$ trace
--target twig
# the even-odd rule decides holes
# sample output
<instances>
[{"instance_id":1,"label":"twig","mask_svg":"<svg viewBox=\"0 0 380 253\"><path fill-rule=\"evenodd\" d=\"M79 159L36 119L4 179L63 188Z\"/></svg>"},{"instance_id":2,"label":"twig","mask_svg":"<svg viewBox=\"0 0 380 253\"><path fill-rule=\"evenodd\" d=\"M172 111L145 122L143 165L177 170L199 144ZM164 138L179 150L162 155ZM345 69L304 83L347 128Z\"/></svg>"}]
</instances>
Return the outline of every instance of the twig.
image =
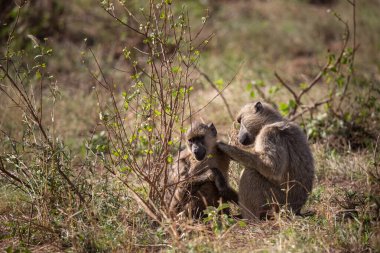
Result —
<instances>
[{"instance_id":1,"label":"twig","mask_svg":"<svg viewBox=\"0 0 380 253\"><path fill-rule=\"evenodd\" d=\"M319 73L318 73L305 89L302 90L299 95L298 94L299 99L312 88L317 83L318 83L323 76L323 75L329 66L329 65L328 61ZM339 62L337 61L335 65L334 66ZM340 56L339 59L341 58Z\"/></svg>"},{"instance_id":2,"label":"twig","mask_svg":"<svg viewBox=\"0 0 380 253\"><path fill-rule=\"evenodd\" d=\"M115 15L109 11L107 10L105 10L110 16L116 20L121 24L125 26L134 32L145 37L146 37L146 34L145 34L141 32L135 28L131 26L125 22L123 21Z\"/></svg>"},{"instance_id":3,"label":"twig","mask_svg":"<svg viewBox=\"0 0 380 253\"><path fill-rule=\"evenodd\" d=\"M291 89L289 85L288 86L284 80L275 72L274 74L275 76L278 80L292 95L296 104L295 105L295 106L289 114L289 115L293 115L301 104L299 96Z\"/></svg>"},{"instance_id":4,"label":"twig","mask_svg":"<svg viewBox=\"0 0 380 253\"><path fill-rule=\"evenodd\" d=\"M348 89L349 84L351 80L351 77L353 77L355 73L354 70L354 63L355 55L357 47L356 42L356 2L355 0L349 1L351 0L346 0L352 5L353 11L352 15L353 17L353 39L352 48L353 50L350 64L351 74L346 78L346 82L343 90L341 98L338 105L337 110L340 110L342 104L345 97L346 97L346 93ZM348 24L346 23L342 21L346 26L347 27L348 27ZM348 28L345 28L348 30L349 32ZM348 42L348 37L347 40Z\"/></svg>"},{"instance_id":5,"label":"twig","mask_svg":"<svg viewBox=\"0 0 380 253\"><path fill-rule=\"evenodd\" d=\"M288 86L284 80L283 82L283 79L279 76L277 72L274 73L275 76L282 85L292 94L297 104L298 104L298 95L292 90L294 89L291 89L289 85Z\"/></svg>"},{"instance_id":6,"label":"twig","mask_svg":"<svg viewBox=\"0 0 380 253\"><path fill-rule=\"evenodd\" d=\"M21 185L25 186L29 189L31 189L31 186L23 181L17 177L13 175L13 174L6 170L2 160L2 157L0 157L0 171L4 173L7 176L15 181L19 182ZM19 187L18 185L15 186Z\"/></svg>"},{"instance_id":7,"label":"twig","mask_svg":"<svg viewBox=\"0 0 380 253\"><path fill-rule=\"evenodd\" d=\"M257 85L253 85L253 87L258 93L261 98L262 96L262 99L266 102L270 103L271 104L275 107L276 107L276 104L270 97L266 96L262 89Z\"/></svg>"},{"instance_id":8,"label":"twig","mask_svg":"<svg viewBox=\"0 0 380 253\"><path fill-rule=\"evenodd\" d=\"M206 73L199 69L198 66L194 65L195 69L200 73L200 75L204 77L205 79L211 86L215 91L219 92L219 90L218 88ZM234 117L232 113L229 105L226 99L222 93L220 93L220 97L221 97L225 105L229 115L232 121L233 119L234 121Z\"/></svg>"},{"instance_id":9,"label":"twig","mask_svg":"<svg viewBox=\"0 0 380 253\"><path fill-rule=\"evenodd\" d=\"M312 111L310 110L314 110L318 107L331 101L333 99L329 98L324 100L323 100L319 102L314 103L312 106L307 106L305 109L289 118L290 121L293 121L301 116L307 112Z\"/></svg>"},{"instance_id":10,"label":"twig","mask_svg":"<svg viewBox=\"0 0 380 253\"><path fill-rule=\"evenodd\" d=\"M376 170L377 172L377 165L378 167L377 161L378 145L380 137L380 135L378 135L377 138L373 154L374 166L374 167Z\"/></svg>"},{"instance_id":11,"label":"twig","mask_svg":"<svg viewBox=\"0 0 380 253\"><path fill-rule=\"evenodd\" d=\"M201 111L214 101L225 89L229 87L229 85L233 82L240 71L242 66L242 64L241 64L238 69L238 70L230 81L224 88L219 91L218 89L217 91L218 93L206 104L202 107L200 108L196 111L192 113L192 114L185 118L185 120L189 119L190 117L200 112Z\"/></svg>"}]
</instances>

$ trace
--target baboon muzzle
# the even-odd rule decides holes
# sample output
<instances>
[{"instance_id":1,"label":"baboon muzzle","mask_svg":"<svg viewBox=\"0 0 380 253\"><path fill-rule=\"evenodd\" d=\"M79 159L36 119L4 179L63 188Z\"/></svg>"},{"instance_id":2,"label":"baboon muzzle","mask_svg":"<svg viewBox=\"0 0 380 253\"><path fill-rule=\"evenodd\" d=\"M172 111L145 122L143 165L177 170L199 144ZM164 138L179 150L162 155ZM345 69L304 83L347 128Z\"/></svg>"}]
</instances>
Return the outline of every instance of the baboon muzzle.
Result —
<instances>
[{"instance_id":1,"label":"baboon muzzle","mask_svg":"<svg viewBox=\"0 0 380 253\"><path fill-rule=\"evenodd\" d=\"M200 161L204 159L206 154L206 150L202 147L196 146L198 147L194 147L193 150L194 155L197 160Z\"/></svg>"},{"instance_id":2,"label":"baboon muzzle","mask_svg":"<svg viewBox=\"0 0 380 253\"><path fill-rule=\"evenodd\" d=\"M239 136L239 142L243 145L247 145L251 144L251 139L248 133L246 133Z\"/></svg>"}]
</instances>

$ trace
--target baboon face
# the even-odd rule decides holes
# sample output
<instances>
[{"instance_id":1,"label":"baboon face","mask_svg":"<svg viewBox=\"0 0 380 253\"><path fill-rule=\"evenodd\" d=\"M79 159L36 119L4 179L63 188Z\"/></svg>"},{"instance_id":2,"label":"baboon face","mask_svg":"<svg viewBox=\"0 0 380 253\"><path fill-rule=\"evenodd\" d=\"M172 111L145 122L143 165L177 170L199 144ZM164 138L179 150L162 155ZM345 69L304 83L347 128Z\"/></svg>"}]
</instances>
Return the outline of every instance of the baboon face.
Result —
<instances>
[{"instance_id":1,"label":"baboon face","mask_svg":"<svg viewBox=\"0 0 380 253\"><path fill-rule=\"evenodd\" d=\"M203 160L216 145L216 141L217 131L213 123L207 125L202 123L194 123L187 133L187 145L189 149L195 158L199 161Z\"/></svg>"},{"instance_id":2,"label":"baboon face","mask_svg":"<svg viewBox=\"0 0 380 253\"><path fill-rule=\"evenodd\" d=\"M238 141L243 145L249 145L254 143L256 137L264 125L269 124L282 119L281 115L270 105L265 103L259 102L254 103L250 103L244 106L238 114L237 121L240 125L240 129L238 135Z\"/></svg>"}]
</instances>

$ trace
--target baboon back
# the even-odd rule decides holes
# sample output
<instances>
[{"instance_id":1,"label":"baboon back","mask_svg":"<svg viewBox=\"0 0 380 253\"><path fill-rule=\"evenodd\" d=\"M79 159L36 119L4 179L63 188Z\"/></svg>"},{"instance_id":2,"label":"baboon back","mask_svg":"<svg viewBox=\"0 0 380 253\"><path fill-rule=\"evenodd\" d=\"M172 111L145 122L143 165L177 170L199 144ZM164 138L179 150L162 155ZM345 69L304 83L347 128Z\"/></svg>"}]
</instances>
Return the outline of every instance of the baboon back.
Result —
<instances>
[{"instance_id":1,"label":"baboon back","mask_svg":"<svg viewBox=\"0 0 380 253\"><path fill-rule=\"evenodd\" d=\"M248 152L237 147L222 143L218 143L219 148L233 159L243 165L245 168L240 179L239 188L239 203L242 209L243 217L248 218L259 217L270 209L285 205L297 213L306 201L308 195L311 191L314 174L314 161L305 135L302 131L295 123L289 122L282 117L280 113L271 106L265 103L259 102L245 105L239 113L237 120L241 125L238 136L238 139L241 144L247 146L253 144Z\"/></svg>"}]
</instances>

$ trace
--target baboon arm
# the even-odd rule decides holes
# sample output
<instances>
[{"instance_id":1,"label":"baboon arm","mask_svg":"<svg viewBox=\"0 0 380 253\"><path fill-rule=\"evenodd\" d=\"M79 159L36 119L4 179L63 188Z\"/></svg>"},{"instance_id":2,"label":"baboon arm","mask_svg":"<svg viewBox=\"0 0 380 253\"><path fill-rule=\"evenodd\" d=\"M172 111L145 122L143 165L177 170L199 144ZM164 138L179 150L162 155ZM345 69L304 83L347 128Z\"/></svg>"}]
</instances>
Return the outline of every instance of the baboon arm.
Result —
<instances>
[{"instance_id":1,"label":"baboon arm","mask_svg":"<svg viewBox=\"0 0 380 253\"><path fill-rule=\"evenodd\" d=\"M233 160L234 160L242 165L247 168L253 168L258 162L259 158L257 154L248 152L243 150L239 148L222 142L218 142L218 148L221 150Z\"/></svg>"},{"instance_id":2,"label":"baboon arm","mask_svg":"<svg viewBox=\"0 0 380 253\"><path fill-rule=\"evenodd\" d=\"M254 169L262 175L271 181L278 183L282 183L285 166L287 163L287 158L285 154L281 148L276 153L264 152L248 152L234 146L226 144L222 142L218 142L218 147L232 159L239 163L248 169Z\"/></svg>"},{"instance_id":3,"label":"baboon arm","mask_svg":"<svg viewBox=\"0 0 380 253\"><path fill-rule=\"evenodd\" d=\"M237 204L238 204L239 200L237 192L229 186L225 178L221 172L216 168L211 168L212 173L213 171L215 184L221 197L222 197L223 201L227 201L234 202Z\"/></svg>"},{"instance_id":4,"label":"baboon arm","mask_svg":"<svg viewBox=\"0 0 380 253\"><path fill-rule=\"evenodd\" d=\"M213 181L214 179L214 175L210 170L206 170L201 174L198 175L199 172L195 175L185 178L179 182L176 186L171 203L170 204L170 210L176 213L178 213L180 206L186 202L186 195L192 195L198 190L201 185L207 182Z\"/></svg>"}]
</instances>

